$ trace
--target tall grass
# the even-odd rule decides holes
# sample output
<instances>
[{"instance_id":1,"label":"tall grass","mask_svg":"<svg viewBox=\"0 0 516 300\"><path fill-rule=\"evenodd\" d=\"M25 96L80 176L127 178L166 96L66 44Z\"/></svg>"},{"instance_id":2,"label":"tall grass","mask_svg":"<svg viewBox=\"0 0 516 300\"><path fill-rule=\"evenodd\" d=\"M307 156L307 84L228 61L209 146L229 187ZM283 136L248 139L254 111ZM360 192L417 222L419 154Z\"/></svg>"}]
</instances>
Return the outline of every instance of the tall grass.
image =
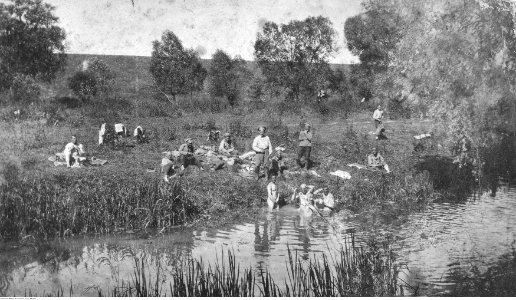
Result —
<instances>
[{"instance_id":1,"label":"tall grass","mask_svg":"<svg viewBox=\"0 0 516 300\"><path fill-rule=\"evenodd\" d=\"M138 296L147 297L163 296L182 297L242 297L254 296L277 297L311 297L358 296L399 296L400 290L398 283L398 268L395 263L394 257L386 245L380 247L340 249L333 254L323 254L319 257L315 255L306 261L297 255L297 251L288 250L288 260L285 265L285 272L289 278L282 282L276 281L271 273L266 269L253 270L251 266L243 268L236 261L234 254L228 250L226 257L222 251L221 259L212 264L205 264L202 259L189 259L176 265L171 273L166 276L160 263L156 262L154 268L150 268L144 257L134 257L134 271L130 280L122 280L115 283L113 288L105 294L99 289L99 296L128 297Z\"/></svg>"},{"instance_id":2,"label":"tall grass","mask_svg":"<svg viewBox=\"0 0 516 300\"><path fill-rule=\"evenodd\" d=\"M257 186L244 184L245 179L219 178L210 177L209 174L201 174L197 177L165 184L154 174L135 176L129 179L125 173L112 173L99 176L88 172L35 178L12 179L0 187L0 240L13 240L29 235L46 238L87 233L108 233L120 228L127 229L168 228L193 222L203 215L207 218L212 213L228 210L233 207L253 207L260 199Z\"/></svg>"}]
</instances>

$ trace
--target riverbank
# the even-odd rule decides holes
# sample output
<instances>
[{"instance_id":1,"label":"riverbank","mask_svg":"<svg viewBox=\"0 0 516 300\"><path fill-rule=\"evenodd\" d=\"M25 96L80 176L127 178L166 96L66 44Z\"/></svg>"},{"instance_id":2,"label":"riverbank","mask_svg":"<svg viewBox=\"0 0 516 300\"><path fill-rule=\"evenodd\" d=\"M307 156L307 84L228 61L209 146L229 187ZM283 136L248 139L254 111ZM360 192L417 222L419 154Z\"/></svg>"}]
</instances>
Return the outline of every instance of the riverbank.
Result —
<instances>
[{"instance_id":1,"label":"riverbank","mask_svg":"<svg viewBox=\"0 0 516 300\"><path fill-rule=\"evenodd\" d=\"M10 156L4 172L5 182L2 187L0 210L3 240L15 240L30 236L44 238L91 233L105 233L120 230L143 230L150 227L165 230L179 226L217 226L240 216L248 218L265 205L267 181L248 180L229 170L213 171L200 171L194 168L188 170L186 176L169 184L162 182L158 172L161 152L177 148L185 137L197 138L196 145L203 144L208 126L234 132L239 150L248 151L254 134L252 129L257 122L256 118L247 120L243 116L211 115L196 118L205 122L194 121L193 116L186 116L173 120L158 118L130 121L148 128L151 143L114 149L95 146L97 132L92 119L75 128L36 125L27 121L2 125L5 151ZM295 160L297 148L296 136L300 121L294 117L269 120L269 132L274 145L285 144L287 166L291 172L278 180L281 197L288 200L294 188L303 183L329 188L337 200L337 208L350 210L373 219L378 217L401 218L412 211L422 209L427 204L439 198L439 193L435 191L428 172L416 167L422 155L413 151L412 136L429 130L431 123L409 120L390 123L386 129L389 140L377 142L369 132L372 126L358 116L351 120L308 120L315 124L314 129L313 168L321 177L297 171ZM106 166L74 169L55 167L45 158L60 151L71 133L76 134L92 156L109 160ZM378 146L393 172L386 174L351 168L346 164L363 163L372 146ZM350 180L344 180L328 174L336 170L346 170L352 175ZM435 144L424 153L438 153Z\"/></svg>"}]
</instances>

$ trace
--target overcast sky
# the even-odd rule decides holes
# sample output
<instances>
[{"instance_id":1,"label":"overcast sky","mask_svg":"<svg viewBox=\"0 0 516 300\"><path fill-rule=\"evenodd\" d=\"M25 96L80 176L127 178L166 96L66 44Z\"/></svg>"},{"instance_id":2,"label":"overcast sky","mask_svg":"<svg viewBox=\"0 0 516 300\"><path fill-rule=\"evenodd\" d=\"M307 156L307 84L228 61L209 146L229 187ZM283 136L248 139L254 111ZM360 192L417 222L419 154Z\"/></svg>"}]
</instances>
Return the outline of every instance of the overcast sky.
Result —
<instances>
[{"instance_id":1,"label":"overcast sky","mask_svg":"<svg viewBox=\"0 0 516 300\"><path fill-rule=\"evenodd\" d=\"M294 19L301 20L309 16L326 16L331 20L337 33L337 43L340 49L330 62L337 63L351 63L359 61L347 49L344 42L343 28L346 19L359 13L361 9L360 0L209 0L134 0L134 8L130 0L45 0L56 7L56 13L60 20L60 24L67 32L67 53L130 55L150 56L152 49L152 41L160 38L163 31L167 29L172 30L180 39L185 47L197 49L202 58L210 58L216 49L221 49L232 56L239 55L247 60L253 60L253 47L256 35L265 21L284 23Z\"/></svg>"}]
</instances>

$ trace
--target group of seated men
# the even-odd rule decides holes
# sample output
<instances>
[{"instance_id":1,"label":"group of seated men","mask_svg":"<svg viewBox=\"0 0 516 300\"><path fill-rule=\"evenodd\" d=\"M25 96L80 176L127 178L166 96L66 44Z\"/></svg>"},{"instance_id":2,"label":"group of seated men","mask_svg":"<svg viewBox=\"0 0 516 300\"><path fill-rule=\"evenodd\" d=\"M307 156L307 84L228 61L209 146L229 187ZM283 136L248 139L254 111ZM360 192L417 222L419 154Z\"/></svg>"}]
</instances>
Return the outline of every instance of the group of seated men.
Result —
<instances>
[{"instance_id":1,"label":"group of seated men","mask_svg":"<svg viewBox=\"0 0 516 300\"><path fill-rule=\"evenodd\" d=\"M190 166L196 166L203 171L206 168L217 170L223 168L225 164L225 160L221 159L221 156L230 157L235 157L239 154L235 148L234 143L229 133L226 133L218 148L218 155L211 149L207 151L206 156L201 158L200 156L196 155L196 150L194 146L192 138L187 138L183 144L178 149L178 151L167 152L166 157L162 159L161 168L161 172L163 173L165 181L169 182L169 178L173 178L182 175L185 169Z\"/></svg>"}]
</instances>

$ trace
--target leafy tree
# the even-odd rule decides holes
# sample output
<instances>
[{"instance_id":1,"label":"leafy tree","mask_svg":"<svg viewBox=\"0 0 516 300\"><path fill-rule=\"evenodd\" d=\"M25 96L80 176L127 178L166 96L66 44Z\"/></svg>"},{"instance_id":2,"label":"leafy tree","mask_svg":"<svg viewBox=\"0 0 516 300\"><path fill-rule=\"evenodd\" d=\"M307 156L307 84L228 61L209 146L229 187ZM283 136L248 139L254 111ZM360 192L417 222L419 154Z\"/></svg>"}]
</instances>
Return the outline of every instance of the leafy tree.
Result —
<instances>
[{"instance_id":1,"label":"leafy tree","mask_svg":"<svg viewBox=\"0 0 516 300\"><path fill-rule=\"evenodd\" d=\"M95 74L89 71L77 71L73 76L68 79L68 85L71 90L83 101L88 100L92 97L96 95L98 90L97 85Z\"/></svg>"},{"instance_id":2,"label":"leafy tree","mask_svg":"<svg viewBox=\"0 0 516 300\"><path fill-rule=\"evenodd\" d=\"M41 88L37 83L31 76L18 74L14 76L11 86L12 96L13 102L18 103L30 103L38 101L39 97L41 93Z\"/></svg>"},{"instance_id":3,"label":"leafy tree","mask_svg":"<svg viewBox=\"0 0 516 300\"><path fill-rule=\"evenodd\" d=\"M87 71L91 73L95 78L96 86L98 90L108 94L112 89L114 84L115 74L109 66L101 59L96 56L88 61Z\"/></svg>"},{"instance_id":4,"label":"leafy tree","mask_svg":"<svg viewBox=\"0 0 516 300\"><path fill-rule=\"evenodd\" d=\"M511 156L516 150L514 143L508 140L515 137L514 128L499 125L515 119L514 110L516 99L516 38L514 18L516 8L510 2L494 0L439 1L407 0L372 0L367 3L371 9L385 8L400 26L401 35L394 48L390 48L388 68L379 76L375 76L375 93L381 91L386 95L395 95L406 106L423 112L446 123L449 149L461 166L474 166L477 177L496 169L492 165L509 165L494 163L503 159L503 155L492 156L493 149L506 149L506 145L512 145L512 151L507 151ZM504 107L508 113L502 113L499 107ZM401 23L395 18L402 18Z\"/></svg>"},{"instance_id":5,"label":"leafy tree","mask_svg":"<svg viewBox=\"0 0 516 300\"><path fill-rule=\"evenodd\" d=\"M161 93L167 96L171 94L174 102L177 94L186 94L201 89L206 75L206 71L201 64L200 59L194 50L184 48L181 42L175 34L171 31L165 31L162 35L161 41L154 41L151 61L150 71L154 78L157 87Z\"/></svg>"},{"instance_id":6,"label":"leafy tree","mask_svg":"<svg viewBox=\"0 0 516 300\"><path fill-rule=\"evenodd\" d=\"M39 0L10 0L11 4L0 3L0 90L10 87L16 74L29 75L45 81L49 81L55 78L57 72L65 66L66 60L64 43L65 33L63 29L57 26L58 19L53 13L54 7Z\"/></svg>"},{"instance_id":7,"label":"leafy tree","mask_svg":"<svg viewBox=\"0 0 516 300\"><path fill-rule=\"evenodd\" d=\"M334 39L335 32L329 19L320 16L318 17L310 17L302 21L292 21L287 24L278 25L272 22L264 23L263 32L259 33L254 46L255 50L255 56L262 71L268 82L287 88L294 99L299 101L299 97L302 92L314 93L325 82L328 75L328 59L335 49Z\"/></svg>"},{"instance_id":8,"label":"leafy tree","mask_svg":"<svg viewBox=\"0 0 516 300\"><path fill-rule=\"evenodd\" d=\"M210 95L218 97L227 97L230 105L232 106L236 105L237 100L240 96L244 84L250 80L251 74L246 65L246 61L240 58L231 59L223 50L217 50L213 55L208 74L209 78L209 83L208 90Z\"/></svg>"}]
</instances>

